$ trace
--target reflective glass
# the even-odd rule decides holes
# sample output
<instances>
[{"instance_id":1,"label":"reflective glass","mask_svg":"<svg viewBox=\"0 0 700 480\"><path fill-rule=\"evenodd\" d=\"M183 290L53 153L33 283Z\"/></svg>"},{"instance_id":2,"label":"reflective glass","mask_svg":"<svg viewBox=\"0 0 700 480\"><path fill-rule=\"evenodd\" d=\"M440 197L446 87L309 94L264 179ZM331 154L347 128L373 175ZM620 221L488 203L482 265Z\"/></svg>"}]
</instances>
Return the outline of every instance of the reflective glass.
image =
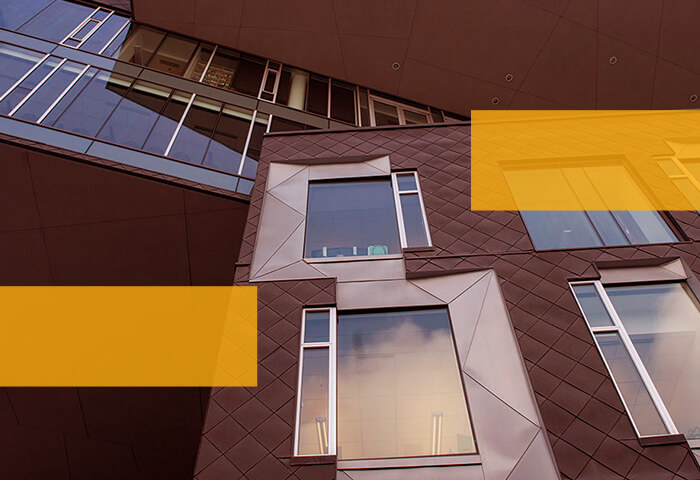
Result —
<instances>
[{"instance_id":1,"label":"reflective glass","mask_svg":"<svg viewBox=\"0 0 700 480\"><path fill-rule=\"evenodd\" d=\"M52 125L56 120L72 103L85 87L92 80L99 70L93 67L90 67L85 74L83 74L71 88L62 98L58 103L48 114L41 123L47 125Z\"/></svg>"},{"instance_id":2,"label":"reflective glass","mask_svg":"<svg viewBox=\"0 0 700 480\"><path fill-rule=\"evenodd\" d=\"M65 62L22 106L13 116L30 121L37 121L53 102L56 100L83 69L84 65L73 62Z\"/></svg>"},{"instance_id":3,"label":"reflective glass","mask_svg":"<svg viewBox=\"0 0 700 480\"><path fill-rule=\"evenodd\" d=\"M188 93L177 91L171 97L167 105L162 113L159 117L146 142L143 149L150 152L162 155L170 143L173 134L185 111L187 105L192 95Z\"/></svg>"},{"instance_id":4,"label":"reflective glass","mask_svg":"<svg viewBox=\"0 0 700 480\"><path fill-rule=\"evenodd\" d=\"M416 124L423 124L428 123L428 119L427 114L416 112L409 110L404 109L403 112L404 112L405 122L407 125Z\"/></svg>"},{"instance_id":5,"label":"reflective glass","mask_svg":"<svg viewBox=\"0 0 700 480\"><path fill-rule=\"evenodd\" d=\"M572 287L580 304L586 319L591 327L609 326L614 325L609 315L593 284L579 284Z\"/></svg>"},{"instance_id":6,"label":"reflective glass","mask_svg":"<svg viewBox=\"0 0 700 480\"><path fill-rule=\"evenodd\" d=\"M206 84L226 89L230 89L232 85L234 75L238 65L240 54L229 50L219 48L212 61L202 82Z\"/></svg>"},{"instance_id":7,"label":"reflective glass","mask_svg":"<svg viewBox=\"0 0 700 480\"><path fill-rule=\"evenodd\" d=\"M135 148L141 149L158 118L172 90L160 86L141 81L137 81L134 86L124 99L119 104L97 136L100 139Z\"/></svg>"},{"instance_id":8,"label":"reflective glass","mask_svg":"<svg viewBox=\"0 0 700 480\"><path fill-rule=\"evenodd\" d=\"M679 431L689 438L700 438L700 381L700 315L695 297L680 283L606 287L608 294L646 369Z\"/></svg>"},{"instance_id":9,"label":"reflective glass","mask_svg":"<svg viewBox=\"0 0 700 480\"><path fill-rule=\"evenodd\" d=\"M328 429L329 425L329 348L325 347L318 348L307 348L303 350L303 364L301 376L300 411L298 438L298 455L321 455L328 454L329 433Z\"/></svg>"},{"instance_id":10,"label":"reflective glass","mask_svg":"<svg viewBox=\"0 0 700 480\"><path fill-rule=\"evenodd\" d=\"M355 96L354 87L350 85L334 80L331 83L331 117L337 120L353 124L356 124L355 111Z\"/></svg>"},{"instance_id":11,"label":"reflective glass","mask_svg":"<svg viewBox=\"0 0 700 480\"><path fill-rule=\"evenodd\" d=\"M261 84L266 64L265 60L247 55L242 55L236 69L231 88L236 91L257 97Z\"/></svg>"},{"instance_id":12,"label":"reflective glass","mask_svg":"<svg viewBox=\"0 0 700 480\"><path fill-rule=\"evenodd\" d=\"M130 77L100 70L74 100L57 119L53 126L57 128L92 137L96 135L116 106L126 93L132 81Z\"/></svg>"},{"instance_id":13,"label":"reflective glass","mask_svg":"<svg viewBox=\"0 0 700 480\"><path fill-rule=\"evenodd\" d=\"M382 179L354 181L313 182L309 184L308 209L306 231L305 258L376 255L400 253L400 244L391 181Z\"/></svg>"},{"instance_id":14,"label":"reflective glass","mask_svg":"<svg viewBox=\"0 0 700 480\"><path fill-rule=\"evenodd\" d=\"M588 211L587 213L590 219L605 245L624 245L629 243L627 239L612 215L610 211Z\"/></svg>"},{"instance_id":15,"label":"reflective glass","mask_svg":"<svg viewBox=\"0 0 700 480\"><path fill-rule=\"evenodd\" d=\"M0 3L0 27L11 30L15 30L51 3L54 0L2 0Z\"/></svg>"},{"instance_id":16,"label":"reflective glass","mask_svg":"<svg viewBox=\"0 0 700 480\"><path fill-rule=\"evenodd\" d=\"M0 42L0 95L13 85L37 63L42 59L44 55L40 53L6 44Z\"/></svg>"},{"instance_id":17,"label":"reflective glass","mask_svg":"<svg viewBox=\"0 0 700 480\"><path fill-rule=\"evenodd\" d=\"M102 55L113 58L118 57L123 45L129 34L130 28L124 28L117 36L114 40L110 42L103 52Z\"/></svg>"},{"instance_id":18,"label":"reflective glass","mask_svg":"<svg viewBox=\"0 0 700 480\"><path fill-rule=\"evenodd\" d=\"M216 124L217 119L222 106L221 103L198 97L196 97L173 144L168 156L182 160L190 163L201 164L204 158L205 153Z\"/></svg>"},{"instance_id":19,"label":"reflective glass","mask_svg":"<svg viewBox=\"0 0 700 480\"><path fill-rule=\"evenodd\" d=\"M34 36L55 42L60 42L91 14L94 9L83 5L62 1L56 1L43 10L18 30L19 32Z\"/></svg>"},{"instance_id":20,"label":"reflective glass","mask_svg":"<svg viewBox=\"0 0 700 480\"><path fill-rule=\"evenodd\" d=\"M146 66L167 73L179 76L183 75L196 48L198 42L172 34L168 34Z\"/></svg>"},{"instance_id":21,"label":"reflective glass","mask_svg":"<svg viewBox=\"0 0 700 480\"><path fill-rule=\"evenodd\" d=\"M251 178L255 178L256 173L261 151L264 133L266 132L269 120L269 116L258 111L252 130L247 153L245 159L242 171L242 175Z\"/></svg>"},{"instance_id":22,"label":"reflective glass","mask_svg":"<svg viewBox=\"0 0 700 480\"><path fill-rule=\"evenodd\" d=\"M117 55L118 59L124 61L140 65L146 65L156 49L160 44L165 36L165 32L141 25L134 26L122 48L117 51L112 44L109 49L116 51L111 56Z\"/></svg>"},{"instance_id":23,"label":"reflective glass","mask_svg":"<svg viewBox=\"0 0 700 480\"><path fill-rule=\"evenodd\" d=\"M581 247L601 246L602 244L586 214L580 211L521 211L521 215L536 249L572 248Z\"/></svg>"},{"instance_id":24,"label":"reflective glass","mask_svg":"<svg viewBox=\"0 0 700 480\"><path fill-rule=\"evenodd\" d=\"M185 74L185 77L195 81L199 81L203 74L212 54L214 47L211 45L202 44L198 49Z\"/></svg>"},{"instance_id":25,"label":"reflective glass","mask_svg":"<svg viewBox=\"0 0 700 480\"><path fill-rule=\"evenodd\" d=\"M205 157L203 164L208 167L237 174L240 166L241 156L243 152L250 127L253 111L226 105L223 110Z\"/></svg>"},{"instance_id":26,"label":"reflective glass","mask_svg":"<svg viewBox=\"0 0 700 480\"><path fill-rule=\"evenodd\" d=\"M399 196L402 210L405 234L408 247L428 246L428 241L426 231L426 226L423 217L419 196L416 192L411 194L403 194Z\"/></svg>"},{"instance_id":27,"label":"reflective glass","mask_svg":"<svg viewBox=\"0 0 700 480\"><path fill-rule=\"evenodd\" d=\"M328 78L314 75L311 75L309 80L307 93L306 106L307 111L321 115L325 117L328 113Z\"/></svg>"},{"instance_id":28,"label":"reflective glass","mask_svg":"<svg viewBox=\"0 0 700 480\"><path fill-rule=\"evenodd\" d=\"M375 123L377 126L388 125L399 125L399 120L397 108L395 106L374 100L373 100Z\"/></svg>"},{"instance_id":29,"label":"reflective glass","mask_svg":"<svg viewBox=\"0 0 700 480\"><path fill-rule=\"evenodd\" d=\"M338 314L337 355L337 417L338 459L350 459L439 455L473 453L475 449L461 378L458 367L448 316L446 308L420 310L366 313Z\"/></svg>"},{"instance_id":30,"label":"reflective glass","mask_svg":"<svg viewBox=\"0 0 700 480\"><path fill-rule=\"evenodd\" d=\"M371 124L369 112L368 101L368 94L366 88L359 88L359 102L361 122L361 126L370 126Z\"/></svg>"},{"instance_id":31,"label":"reflective glass","mask_svg":"<svg viewBox=\"0 0 700 480\"><path fill-rule=\"evenodd\" d=\"M307 311L305 314L305 326L304 343L323 342L329 342L330 316L330 310L324 310L322 311Z\"/></svg>"},{"instance_id":32,"label":"reflective glass","mask_svg":"<svg viewBox=\"0 0 700 480\"><path fill-rule=\"evenodd\" d=\"M50 57L45 60L10 93L0 103L0 114L9 114L52 70L59 65L61 60L57 57Z\"/></svg>"},{"instance_id":33,"label":"reflective glass","mask_svg":"<svg viewBox=\"0 0 700 480\"><path fill-rule=\"evenodd\" d=\"M632 244L657 243L674 242L678 240L658 212L652 211L613 211L612 213L615 217Z\"/></svg>"},{"instance_id":34,"label":"reflective glass","mask_svg":"<svg viewBox=\"0 0 700 480\"><path fill-rule=\"evenodd\" d=\"M98 53L107 43L125 24L129 22L129 19L116 14L113 15L102 24L97 31L90 36L80 48L82 50Z\"/></svg>"},{"instance_id":35,"label":"reflective glass","mask_svg":"<svg viewBox=\"0 0 700 480\"><path fill-rule=\"evenodd\" d=\"M667 430L650 396L643 383L639 374L621 340L618 333L596 333L595 337L609 367L615 382L621 394L639 432L643 436L667 434Z\"/></svg>"},{"instance_id":36,"label":"reflective glass","mask_svg":"<svg viewBox=\"0 0 700 480\"><path fill-rule=\"evenodd\" d=\"M413 191L417 190L417 186L414 173L409 173L407 174L396 174L397 179L397 183L399 191Z\"/></svg>"}]
</instances>

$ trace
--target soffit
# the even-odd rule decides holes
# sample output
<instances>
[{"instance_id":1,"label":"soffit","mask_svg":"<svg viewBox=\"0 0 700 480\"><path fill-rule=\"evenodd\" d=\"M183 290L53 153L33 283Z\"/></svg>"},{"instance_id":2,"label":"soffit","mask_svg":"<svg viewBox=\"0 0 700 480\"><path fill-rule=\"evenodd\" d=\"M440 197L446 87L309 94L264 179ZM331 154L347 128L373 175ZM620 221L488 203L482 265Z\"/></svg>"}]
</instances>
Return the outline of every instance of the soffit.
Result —
<instances>
[{"instance_id":1,"label":"soffit","mask_svg":"<svg viewBox=\"0 0 700 480\"><path fill-rule=\"evenodd\" d=\"M691 96L700 94L700 39L695 30L700 20L700 4L692 0L634 2L626 0L593 3L583 0L378 0L132 0L135 20L236 48L462 114L478 108L698 108ZM391 66L396 61L402 66L396 72Z\"/></svg>"}]
</instances>

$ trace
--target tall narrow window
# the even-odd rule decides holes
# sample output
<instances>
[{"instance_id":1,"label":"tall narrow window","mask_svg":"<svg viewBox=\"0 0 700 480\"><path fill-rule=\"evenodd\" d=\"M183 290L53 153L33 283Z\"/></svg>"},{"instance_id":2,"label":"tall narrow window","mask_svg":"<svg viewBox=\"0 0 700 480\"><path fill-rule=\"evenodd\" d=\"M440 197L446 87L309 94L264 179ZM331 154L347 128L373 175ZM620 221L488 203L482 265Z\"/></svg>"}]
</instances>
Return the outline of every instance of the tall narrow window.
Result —
<instances>
[{"instance_id":1,"label":"tall narrow window","mask_svg":"<svg viewBox=\"0 0 700 480\"><path fill-rule=\"evenodd\" d=\"M697 380L700 376L700 314L697 300L686 284L677 282L633 285L604 285L596 281L571 283L573 291L638 433L641 437L681 433L690 439L700 438L700 414L697 407L700 403L700 386Z\"/></svg>"},{"instance_id":2,"label":"tall narrow window","mask_svg":"<svg viewBox=\"0 0 700 480\"><path fill-rule=\"evenodd\" d=\"M416 172L408 172L404 173L396 173L392 174L397 210L397 215L399 220L402 246L405 248L409 246L414 247L428 246L431 244L425 211L424 207L417 174Z\"/></svg>"},{"instance_id":3,"label":"tall narrow window","mask_svg":"<svg viewBox=\"0 0 700 480\"><path fill-rule=\"evenodd\" d=\"M335 343L336 313L334 308L324 308L322 309L304 309L303 314L301 335L300 368L297 404L297 415L294 453L300 456L335 455L335 369L336 360Z\"/></svg>"}]
</instances>

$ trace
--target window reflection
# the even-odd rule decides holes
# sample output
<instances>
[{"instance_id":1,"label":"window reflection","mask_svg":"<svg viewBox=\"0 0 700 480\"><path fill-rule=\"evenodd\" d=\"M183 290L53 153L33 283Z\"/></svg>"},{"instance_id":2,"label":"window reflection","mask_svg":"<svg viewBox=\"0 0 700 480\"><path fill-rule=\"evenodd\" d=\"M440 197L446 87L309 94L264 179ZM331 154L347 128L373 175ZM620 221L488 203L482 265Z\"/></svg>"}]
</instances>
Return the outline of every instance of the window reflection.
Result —
<instances>
[{"instance_id":1,"label":"window reflection","mask_svg":"<svg viewBox=\"0 0 700 480\"><path fill-rule=\"evenodd\" d=\"M36 64L42 59L44 55L37 52L6 44L0 42L0 94L4 93Z\"/></svg>"},{"instance_id":2,"label":"window reflection","mask_svg":"<svg viewBox=\"0 0 700 480\"><path fill-rule=\"evenodd\" d=\"M303 350L303 367L301 375L302 379L300 397L300 411L298 439L298 455L323 455L328 453L329 387L329 348L323 347L321 348L308 348Z\"/></svg>"},{"instance_id":3,"label":"window reflection","mask_svg":"<svg viewBox=\"0 0 700 480\"><path fill-rule=\"evenodd\" d=\"M189 92L176 91L171 96L166 106L149 135L144 145L143 149L150 152L163 155L166 150L192 96Z\"/></svg>"},{"instance_id":4,"label":"window reflection","mask_svg":"<svg viewBox=\"0 0 700 480\"><path fill-rule=\"evenodd\" d=\"M80 48L82 50L97 53L101 51L106 45L109 40L122 28L130 21L126 18L118 15L113 15L103 23L96 32L91 35Z\"/></svg>"},{"instance_id":5,"label":"window reflection","mask_svg":"<svg viewBox=\"0 0 700 480\"><path fill-rule=\"evenodd\" d=\"M34 70L11 92L0 102L0 114L8 114L23 101L24 98L55 68L59 66L61 58L51 56L45 60Z\"/></svg>"},{"instance_id":6,"label":"window reflection","mask_svg":"<svg viewBox=\"0 0 700 480\"><path fill-rule=\"evenodd\" d=\"M47 7L25 24L19 28L20 32L54 42L60 42L69 34L84 20L91 14L94 9L83 5L69 2L57 1Z\"/></svg>"},{"instance_id":7,"label":"window reflection","mask_svg":"<svg viewBox=\"0 0 700 480\"><path fill-rule=\"evenodd\" d=\"M475 448L446 309L426 309L401 312L346 313L338 315L338 400L338 459L352 459L473 453Z\"/></svg>"},{"instance_id":8,"label":"window reflection","mask_svg":"<svg viewBox=\"0 0 700 480\"><path fill-rule=\"evenodd\" d=\"M64 63L52 75L22 106L14 115L15 117L30 121L37 121L55 100L83 70L83 65L68 61Z\"/></svg>"},{"instance_id":9,"label":"window reflection","mask_svg":"<svg viewBox=\"0 0 700 480\"><path fill-rule=\"evenodd\" d=\"M250 127L253 112L243 108L226 105L221 114L203 163L204 166L232 173L237 174L239 169L242 155Z\"/></svg>"},{"instance_id":10,"label":"window reflection","mask_svg":"<svg viewBox=\"0 0 700 480\"><path fill-rule=\"evenodd\" d=\"M168 156L182 160L191 163L200 164L204 157L211 136L214 130L222 105L222 103L200 97L196 97L184 120L183 124L176 137Z\"/></svg>"},{"instance_id":11,"label":"window reflection","mask_svg":"<svg viewBox=\"0 0 700 480\"><path fill-rule=\"evenodd\" d=\"M50 4L54 0L3 0L0 4L0 27L14 30L22 25Z\"/></svg>"},{"instance_id":12,"label":"window reflection","mask_svg":"<svg viewBox=\"0 0 700 480\"><path fill-rule=\"evenodd\" d=\"M134 27L123 46L118 52L117 58L120 60L140 65L147 65L153 54L165 37L165 32L141 25Z\"/></svg>"}]
</instances>

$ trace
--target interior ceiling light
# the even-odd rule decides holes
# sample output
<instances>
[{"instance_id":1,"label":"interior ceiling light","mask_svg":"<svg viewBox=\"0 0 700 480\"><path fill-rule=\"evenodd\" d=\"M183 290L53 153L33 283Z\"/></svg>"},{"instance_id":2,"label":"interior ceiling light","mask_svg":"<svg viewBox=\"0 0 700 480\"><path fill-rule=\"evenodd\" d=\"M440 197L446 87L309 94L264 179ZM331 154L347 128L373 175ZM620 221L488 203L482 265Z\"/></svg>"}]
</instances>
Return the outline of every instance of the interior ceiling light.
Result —
<instances>
[{"instance_id":1,"label":"interior ceiling light","mask_svg":"<svg viewBox=\"0 0 700 480\"><path fill-rule=\"evenodd\" d=\"M611 56L609 59L609 63L612 65L616 64L618 60L616 56Z\"/></svg>"},{"instance_id":2,"label":"interior ceiling light","mask_svg":"<svg viewBox=\"0 0 700 480\"><path fill-rule=\"evenodd\" d=\"M400 69L400 63L398 62L394 62L392 65L392 69L395 70L395 71Z\"/></svg>"}]
</instances>

